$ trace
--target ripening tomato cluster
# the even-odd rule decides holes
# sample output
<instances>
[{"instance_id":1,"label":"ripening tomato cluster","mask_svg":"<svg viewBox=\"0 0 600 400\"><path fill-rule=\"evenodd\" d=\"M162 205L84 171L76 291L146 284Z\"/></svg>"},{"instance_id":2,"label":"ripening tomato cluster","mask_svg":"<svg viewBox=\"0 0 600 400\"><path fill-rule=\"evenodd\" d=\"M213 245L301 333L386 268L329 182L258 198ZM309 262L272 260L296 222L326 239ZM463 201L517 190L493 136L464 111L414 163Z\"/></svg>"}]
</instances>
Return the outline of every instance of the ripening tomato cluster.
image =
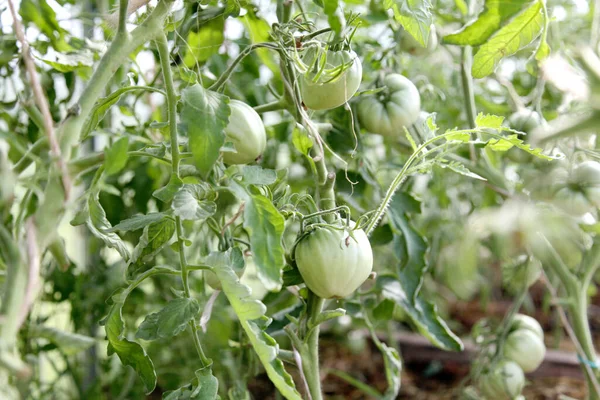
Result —
<instances>
[{"instance_id":1,"label":"ripening tomato cluster","mask_svg":"<svg viewBox=\"0 0 600 400\"><path fill-rule=\"evenodd\" d=\"M508 335L504 343L501 360L491 367L479 380L479 389L486 399L493 400L499 400L524 399L521 393L525 384L525 373L533 372L539 367L543 360L546 352L543 329L534 318L521 314L517 314L512 321Z\"/></svg>"},{"instance_id":2,"label":"ripening tomato cluster","mask_svg":"<svg viewBox=\"0 0 600 400\"><path fill-rule=\"evenodd\" d=\"M370 275L373 265L372 249L366 234L352 222L349 226L339 225L309 227L306 233L299 238L295 247L294 256L298 268L308 288L322 298L341 298L351 295ZM326 110L341 106L346 103L355 95L362 81L362 63L354 51L327 51L311 48L306 51L302 61L306 69L299 79L300 94L305 107L314 110ZM421 116L421 104L419 92L414 84L403 75L391 73L382 80L383 87L374 95L365 95L357 105L358 119L367 131L387 137L405 136L404 129L418 121ZM259 115L248 105L236 100L230 100L231 114L226 130L226 140L233 143L236 152L223 152L223 161L227 164L246 164L255 161L266 148L266 132Z\"/></svg>"}]
</instances>

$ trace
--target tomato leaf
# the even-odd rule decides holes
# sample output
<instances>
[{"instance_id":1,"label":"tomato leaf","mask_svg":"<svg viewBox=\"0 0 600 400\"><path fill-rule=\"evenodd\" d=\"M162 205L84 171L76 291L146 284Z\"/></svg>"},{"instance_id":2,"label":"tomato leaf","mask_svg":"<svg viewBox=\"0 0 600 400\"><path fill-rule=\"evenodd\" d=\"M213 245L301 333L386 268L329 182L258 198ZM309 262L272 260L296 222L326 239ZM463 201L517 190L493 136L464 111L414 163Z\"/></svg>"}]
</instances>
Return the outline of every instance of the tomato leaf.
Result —
<instances>
[{"instance_id":1,"label":"tomato leaf","mask_svg":"<svg viewBox=\"0 0 600 400\"><path fill-rule=\"evenodd\" d=\"M516 147L536 157L547 160L553 160L559 158L557 157L549 156L541 152L544 151L540 148L533 148L527 143L525 143L521 138L520 140L517 134L513 134L501 139L492 139L488 141L486 147L494 151L503 152L508 150L513 147Z\"/></svg>"},{"instance_id":2,"label":"tomato leaf","mask_svg":"<svg viewBox=\"0 0 600 400\"><path fill-rule=\"evenodd\" d=\"M91 112L89 117L83 127L80 135L82 139L86 139L104 117L110 108L112 106L118 102L123 94L133 91L163 92L162 90L148 86L127 86L119 89L107 96L98 100Z\"/></svg>"},{"instance_id":3,"label":"tomato leaf","mask_svg":"<svg viewBox=\"0 0 600 400\"><path fill-rule=\"evenodd\" d=\"M158 199L166 203L172 200L177 192L178 192L183 185L183 182L174 172L171 176L169 181L167 185L153 192L153 196Z\"/></svg>"},{"instance_id":4,"label":"tomato leaf","mask_svg":"<svg viewBox=\"0 0 600 400\"><path fill-rule=\"evenodd\" d=\"M426 47L428 42L430 32L430 28L433 22L433 17L431 11L432 5L429 0L384 0L384 7L393 11L395 18L412 37L424 47Z\"/></svg>"},{"instance_id":5,"label":"tomato leaf","mask_svg":"<svg viewBox=\"0 0 600 400\"><path fill-rule=\"evenodd\" d=\"M389 275L380 275L377 280L377 286L381 291L383 297L393 301L405 311L421 334L428 338L433 344L445 350L454 351L461 351L464 347L461 341L449 328L437 312L437 307L433 304L424 300L419 296L413 298L410 294L412 288L406 286L411 283Z\"/></svg>"},{"instance_id":6,"label":"tomato leaf","mask_svg":"<svg viewBox=\"0 0 600 400\"><path fill-rule=\"evenodd\" d=\"M262 195L251 185L245 187L237 182L232 182L230 188L239 199L245 202L244 215L244 227L248 234L250 241L253 259L257 267L258 277L266 288L271 291L277 291L281 289L283 283L282 276L282 270L285 265L285 256L282 241L284 226L284 218L268 198Z\"/></svg>"},{"instance_id":7,"label":"tomato leaf","mask_svg":"<svg viewBox=\"0 0 600 400\"><path fill-rule=\"evenodd\" d=\"M502 58L512 55L532 42L539 36L544 25L544 17L542 11L542 5L540 1L536 1L513 19L505 26L500 29L484 44L478 50L473 59L472 73L474 78L482 78L492 74Z\"/></svg>"},{"instance_id":8,"label":"tomato leaf","mask_svg":"<svg viewBox=\"0 0 600 400\"><path fill-rule=\"evenodd\" d=\"M270 185L277 181L277 174L275 170L269 169L265 169L259 166L252 165L250 166L242 166L242 178L243 182L247 185Z\"/></svg>"},{"instance_id":9,"label":"tomato leaf","mask_svg":"<svg viewBox=\"0 0 600 400\"><path fill-rule=\"evenodd\" d=\"M202 64L215 54L217 54L224 40L224 18L222 15L212 19L199 26L197 31L190 31L187 38L187 51L184 56L183 61L186 67L191 68L195 67L198 63Z\"/></svg>"},{"instance_id":10,"label":"tomato leaf","mask_svg":"<svg viewBox=\"0 0 600 400\"><path fill-rule=\"evenodd\" d=\"M141 229L150 224L161 220L167 215L162 212L155 212L157 213L142 214L134 215L133 217L123 220L113 227L107 230L107 232L121 231L124 232L135 231Z\"/></svg>"},{"instance_id":11,"label":"tomato leaf","mask_svg":"<svg viewBox=\"0 0 600 400\"><path fill-rule=\"evenodd\" d=\"M189 322L197 316L200 310L200 306L195 299L185 298L178 298L171 301L159 312L147 315L136 333L136 338L146 340L167 339L177 335L186 329Z\"/></svg>"},{"instance_id":12,"label":"tomato leaf","mask_svg":"<svg viewBox=\"0 0 600 400\"><path fill-rule=\"evenodd\" d=\"M175 222L171 219L163 219L163 220L153 223L144 227L143 233L133 252L128 269L128 276L130 279L136 276L142 266L151 259L169 242L175 231Z\"/></svg>"},{"instance_id":13,"label":"tomato leaf","mask_svg":"<svg viewBox=\"0 0 600 400\"><path fill-rule=\"evenodd\" d=\"M228 125L230 113L229 98L221 94L204 89L201 85L197 84L183 90L181 96L182 107L180 112L182 132L188 133L189 144L196 166L205 177L210 171L220 155L219 151L225 142L224 128Z\"/></svg>"},{"instance_id":14,"label":"tomato leaf","mask_svg":"<svg viewBox=\"0 0 600 400\"><path fill-rule=\"evenodd\" d=\"M95 191L88 196L87 207L87 216L86 225L92 234L103 241L107 246L117 250L126 262L130 259L130 255L129 251L120 237L115 233L111 231L112 226L106 217L106 214L99 201L99 193Z\"/></svg>"},{"instance_id":15,"label":"tomato leaf","mask_svg":"<svg viewBox=\"0 0 600 400\"><path fill-rule=\"evenodd\" d=\"M296 125L292 132L292 142L294 146L299 152L305 156L308 156L310 150L313 146L313 142L312 140L304 128L300 125Z\"/></svg>"},{"instance_id":16,"label":"tomato leaf","mask_svg":"<svg viewBox=\"0 0 600 400\"><path fill-rule=\"evenodd\" d=\"M258 43L271 41L271 27L267 21L257 16L252 7L248 7L246 14L242 17L242 21L248 32L251 40L253 44ZM260 59L273 73L278 74L280 73L278 64L273 56L272 52L267 49L257 49L256 51Z\"/></svg>"},{"instance_id":17,"label":"tomato leaf","mask_svg":"<svg viewBox=\"0 0 600 400\"><path fill-rule=\"evenodd\" d=\"M420 213L420 204L416 199L405 193L397 193L391 203L388 212L390 219L392 231L394 234L394 247L397 257L400 261L398 265L398 275L403 281L405 289L409 297L414 300L419 292L424 276L427 267L425 255L427 250L427 244L424 238L418 233L409 220L408 213Z\"/></svg>"},{"instance_id":18,"label":"tomato leaf","mask_svg":"<svg viewBox=\"0 0 600 400\"><path fill-rule=\"evenodd\" d=\"M104 164L105 168L104 172L107 176L115 174L121 171L126 165L128 158L128 150L129 140L127 136L123 136L118 140L110 147L105 149L105 160Z\"/></svg>"},{"instance_id":19,"label":"tomato leaf","mask_svg":"<svg viewBox=\"0 0 600 400\"><path fill-rule=\"evenodd\" d=\"M207 184L184 184L182 188L175 194L171 206L174 215L179 217L183 220L205 220L214 214L217 208L216 204L211 200L206 200L206 197L212 192L210 188Z\"/></svg>"},{"instance_id":20,"label":"tomato leaf","mask_svg":"<svg viewBox=\"0 0 600 400\"><path fill-rule=\"evenodd\" d=\"M466 143L470 141L471 135L468 133L455 130L453 131L448 131L445 133L445 137L448 142L453 141L457 141Z\"/></svg>"},{"instance_id":21,"label":"tomato leaf","mask_svg":"<svg viewBox=\"0 0 600 400\"><path fill-rule=\"evenodd\" d=\"M241 252L237 247L224 253L214 252L206 259L206 263L212 267L222 285L222 289L237 316L241 325L267 373L271 381L285 398L291 400L302 400L301 394L296 390L292 377L287 373L281 360L277 358L278 352L278 343L263 330L269 323L269 319L264 315L267 310L266 306L261 301L252 298L250 288L240 282L238 277L230 266L241 256Z\"/></svg>"},{"instance_id":22,"label":"tomato leaf","mask_svg":"<svg viewBox=\"0 0 600 400\"><path fill-rule=\"evenodd\" d=\"M210 400L221 399L218 396L218 380L212 373L211 367L206 367L196 371L195 373L196 377L192 383L174 390L163 393L163 400Z\"/></svg>"},{"instance_id":23,"label":"tomato leaf","mask_svg":"<svg viewBox=\"0 0 600 400\"><path fill-rule=\"evenodd\" d=\"M456 32L448 35L443 38L443 42L448 44L477 46L481 45L508 20L517 13L523 9L524 5L531 0L519 0L508 2L500 0L486 0L484 8L477 18Z\"/></svg>"},{"instance_id":24,"label":"tomato leaf","mask_svg":"<svg viewBox=\"0 0 600 400\"><path fill-rule=\"evenodd\" d=\"M504 117L488 114L479 113L476 118L475 123L478 128L484 128L497 129L501 128L504 120Z\"/></svg>"},{"instance_id":25,"label":"tomato leaf","mask_svg":"<svg viewBox=\"0 0 600 400\"><path fill-rule=\"evenodd\" d=\"M335 34L340 34L344 29L346 25L346 21L341 3L341 1L337 0L323 0L323 7L324 11L327 16L329 25Z\"/></svg>"},{"instance_id":26,"label":"tomato leaf","mask_svg":"<svg viewBox=\"0 0 600 400\"><path fill-rule=\"evenodd\" d=\"M130 341L124 338L124 324L122 318L122 310L126 297L129 292L127 289L122 289L112 297L114 303L103 323L104 324L108 341L108 355L116 353L123 364L131 366L141 378L144 385L146 394L151 393L156 386L157 378L155 370L152 361L143 348L136 342Z\"/></svg>"},{"instance_id":27,"label":"tomato leaf","mask_svg":"<svg viewBox=\"0 0 600 400\"><path fill-rule=\"evenodd\" d=\"M47 58L43 58L42 61L58 71L64 73L79 70L84 73L91 71L94 61L92 51L85 49L77 52L63 53L55 53L53 56L54 60Z\"/></svg>"}]
</instances>

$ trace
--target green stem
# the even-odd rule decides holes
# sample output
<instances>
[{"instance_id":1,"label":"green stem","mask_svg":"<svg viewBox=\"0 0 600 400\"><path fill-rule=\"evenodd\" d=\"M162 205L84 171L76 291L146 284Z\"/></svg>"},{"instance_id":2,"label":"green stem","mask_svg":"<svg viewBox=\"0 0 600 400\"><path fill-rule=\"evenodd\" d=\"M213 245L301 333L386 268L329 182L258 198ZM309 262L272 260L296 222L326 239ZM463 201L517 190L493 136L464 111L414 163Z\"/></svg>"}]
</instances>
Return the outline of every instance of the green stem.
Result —
<instances>
[{"instance_id":1,"label":"green stem","mask_svg":"<svg viewBox=\"0 0 600 400\"><path fill-rule=\"evenodd\" d=\"M319 337L320 329L319 325L314 324L318 316L322 311L325 300L319 297L311 291L309 291L307 302L307 326L315 326L308 331L308 336L304 339L306 344L301 353L304 374L311 396L312 400L323 400L322 394L319 363Z\"/></svg>"},{"instance_id":2,"label":"green stem","mask_svg":"<svg viewBox=\"0 0 600 400\"><path fill-rule=\"evenodd\" d=\"M463 97L465 102L465 106L467 114L468 125L471 129L475 128L476 110L473 87L473 79L471 74L472 60L472 49L470 46L466 46L461 49L461 75L463 91Z\"/></svg>"},{"instance_id":3,"label":"green stem","mask_svg":"<svg viewBox=\"0 0 600 400\"><path fill-rule=\"evenodd\" d=\"M118 35L127 33L126 28L127 19L128 13L128 5L129 1L127 0L120 0L119 16L118 27L118 31L117 33Z\"/></svg>"},{"instance_id":4,"label":"green stem","mask_svg":"<svg viewBox=\"0 0 600 400\"><path fill-rule=\"evenodd\" d=\"M116 35L108 50L102 58L87 86L78 100L75 107L71 108L68 116L59 127L58 134L62 154L66 160L70 160L71 149L75 142L79 139L80 133L96 102L104 93L105 88L116 72L131 53L148 41L154 39L163 32L163 23L171 8L173 2L168 0L161 0L145 21L130 34L126 32Z\"/></svg>"},{"instance_id":5,"label":"green stem","mask_svg":"<svg viewBox=\"0 0 600 400\"><path fill-rule=\"evenodd\" d=\"M47 151L49 147L48 142L48 136L44 136L39 139L30 147L26 151L19 161L15 164L12 171L18 174L22 172L30 165L32 161L35 161L39 159L39 155L44 151Z\"/></svg>"},{"instance_id":6,"label":"green stem","mask_svg":"<svg viewBox=\"0 0 600 400\"><path fill-rule=\"evenodd\" d=\"M277 100L270 103L264 104L254 107L254 110L258 113L263 113L273 111L277 111L282 110L286 108L287 104L285 101L281 100Z\"/></svg>"},{"instance_id":7,"label":"green stem","mask_svg":"<svg viewBox=\"0 0 600 400\"><path fill-rule=\"evenodd\" d=\"M164 33L156 39L167 96L168 117L170 132L172 167L172 173L179 178L179 170L180 156L178 140L177 123L177 96L170 66L170 56L167 39ZM176 225L177 243L181 269L181 275L185 296L191 299L191 294L189 286L189 274L187 261L185 255L183 236L183 228L180 216L176 218ZM192 331L193 340L200 359L201 366L205 367L211 364L211 360L206 357L202 348L196 324L194 318L189 324Z\"/></svg>"},{"instance_id":8,"label":"green stem","mask_svg":"<svg viewBox=\"0 0 600 400\"><path fill-rule=\"evenodd\" d=\"M209 90L218 91L221 87L229 78L239 63L248 55L253 51L260 48L268 48L277 49L276 45L272 43L259 43L248 46L244 49L233 61L229 67L224 72L215 83L212 84L209 88Z\"/></svg>"},{"instance_id":9,"label":"green stem","mask_svg":"<svg viewBox=\"0 0 600 400\"><path fill-rule=\"evenodd\" d=\"M389 206L394 194L407 177L407 172L414 162L419 158L421 153L431 144L446 137L463 133L469 133L480 132L476 129L468 129L464 130L447 132L426 141L418 147L408 159L390 185L386 193L382 202L373 215L365 229L365 233L369 235L377 225Z\"/></svg>"},{"instance_id":10,"label":"green stem","mask_svg":"<svg viewBox=\"0 0 600 400\"><path fill-rule=\"evenodd\" d=\"M587 311L588 308L587 293L579 291L574 293L568 293L569 297L573 300L573 304L569 307L571 316L573 331L579 342L582 350L586 358L583 362L588 362L594 365L598 365L598 358L595 350L592 336L590 330ZM584 368L588 390L588 399L596 400L600 399L600 394L597 390L598 386L598 378L595 367Z\"/></svg>"},{"instance_id":11,"label":"green stem","mask_svg":"<svg viewBox=\"0 0 600 400\"><path fill-rule=\"evenodd\" d=\"M518 312L522 305L525 299L528 292L528 288L526 285L521 291L519 295L513 303L510 310L504 319L502 325L502 329L501 333L498 338L497 345L496 353L493 359L497 360L502 357L503 357L504 345L511 328L511 324L514 317Z\"/></svg>"}]
</instances>

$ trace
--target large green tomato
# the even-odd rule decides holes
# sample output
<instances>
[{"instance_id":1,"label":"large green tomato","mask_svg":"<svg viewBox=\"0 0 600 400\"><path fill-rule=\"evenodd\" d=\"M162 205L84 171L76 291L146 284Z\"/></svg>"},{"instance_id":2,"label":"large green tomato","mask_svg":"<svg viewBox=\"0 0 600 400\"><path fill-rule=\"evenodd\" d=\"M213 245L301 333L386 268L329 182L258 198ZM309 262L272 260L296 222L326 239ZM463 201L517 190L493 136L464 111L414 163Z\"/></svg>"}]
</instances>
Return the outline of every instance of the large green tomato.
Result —
<instances>
[{"instance_id":1,"label":"large green tomato","mask_svg":"<svg viewBox=\"0 0 600 400\"><path fill-rule=\"evenodd\" d=\"M494 368L481 378L479 385L480 390L487 400L512 400L518 397L521 393L525 384L525 377L523 371L519 365L512 361L501 360Z\"/></svg>"},{"instance_id":2,"label":"large green tomato","mask_svg":"<svg viewBox=\"0 0 600 400\"><path fill-rule=\"evenodd\" d=\"M253 162L262 154L266 147L266 133L263 122L257 112L247 104L237 100L230 100L229 104L231 111L229 122L224 131L226 135L226 141L232 142L235 148L236 152L223 152L223 159L226 164L245 164Z\"/></svg>"},{"instance_id":3,"label":"large green tomato","mask_svg":"<svg viewBox=\"0 0 600 400\"><path fill-rule=\"evenodd\" d=\"M362 79L362 63L354 51L335 51L320 52L315 49L309 49L303 60L311 69L300 77L300 88L302 99L306 107L315 110L325 110L335 108L345 103L355 94L359 87ZM325 66L320 68L321 57L326 57Z\"/></svg>"},{"instance_id":4,"label":"large green tomato","mask_svg":"<svg viewBox=\"0 0 600 400\"><path fill-rule=\"evenodd\" d=\"M374 96L370 96L363 99L358 106L358 116L361 123L364 128L371 132L390 137L405 137L404 127L408 127L415 123L419 118L421 104L420 95L415 85L408 78L396 73L385 76L384 83L386 89Z\"/></svg>"},{"instance_id":5,"label":"large green tomato","mask_svg":"<svg viewBox=\"0 0 600 400\"><path fill-rule=\"evenodd\" d=\"M352 294L370 275L373 265L373 255L371 246L366 234L362 229L354 229L355 223L351 221L350 228L351 232L340 227L320 226L313 227L309 232L299 239L295 249L295 258L297 266L308 288L322 298L343 298Z\"/></svg>"},{"instance_id":6,"label":"large green tomato","mask_svg":"<svg viewBox=\"0 0 600 400\"><path fill-rule=\"evenodd\" d=\"M553 173L553 182L556 188L554 200L557 205L572 215L579 216L592 211L600 206L600 163L593 161L586 161L579 164L572 169L570 173L566 170L558 167Z\"/></svg>"}]
</instances>

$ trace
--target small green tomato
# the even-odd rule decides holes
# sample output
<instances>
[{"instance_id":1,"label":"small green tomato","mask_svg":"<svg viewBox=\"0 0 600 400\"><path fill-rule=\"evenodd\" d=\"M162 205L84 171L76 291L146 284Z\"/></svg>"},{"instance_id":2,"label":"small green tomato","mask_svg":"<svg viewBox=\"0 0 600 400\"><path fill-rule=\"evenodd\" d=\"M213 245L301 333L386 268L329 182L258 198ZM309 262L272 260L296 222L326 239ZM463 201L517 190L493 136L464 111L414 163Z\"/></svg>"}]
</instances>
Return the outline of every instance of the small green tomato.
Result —
<instances>
[{"instance_id":1,"label":"small green tomato","mask_svg":"<svg viewBox=\"0 0 600 400\"><path fill-rule=\"evenodd\" d=\"M521 393L525 384L525 377L523 371L519 365L512 361L506 360L502 360L490 371L486 375L482 376L479 385L480 390L487 400L512 400L518 397Z\"/></svg>"},{"instance_id":2,"label":"small green tomato","mask_svg":"<svg viewBox=\"0 0 600 400\"><path fill-rule=\"evenodd\" d=\"M245 103L237 100L230 100L229 104L231 111L229 122L224 131L226 136L226 141L232 142L235 148L236 152L223 152L223 161L227 164L247 164L255 161L264 151L266 147L266 134L264 125L258 113L251 107Z\"/></svg>"}]
</instances>

